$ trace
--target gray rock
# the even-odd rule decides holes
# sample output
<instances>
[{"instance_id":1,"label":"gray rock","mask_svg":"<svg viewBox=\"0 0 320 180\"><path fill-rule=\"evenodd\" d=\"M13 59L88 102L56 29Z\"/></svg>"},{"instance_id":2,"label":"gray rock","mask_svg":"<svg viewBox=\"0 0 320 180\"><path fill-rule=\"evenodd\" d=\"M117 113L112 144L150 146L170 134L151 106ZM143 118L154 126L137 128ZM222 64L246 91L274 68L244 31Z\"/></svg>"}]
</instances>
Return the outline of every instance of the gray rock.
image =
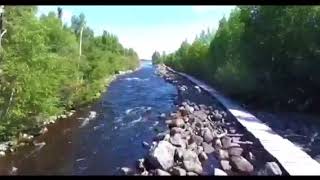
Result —
<instances>
[{"instance_id":1,"label":"gray rock","mask_svg":"<svg viewBox=\"0 0 320 180\"><path fill-rule=\"evenodd\" d=\"M166 120L165 123L169 125L171 125L173 122L173 120Z\"/></svg>"},{"instance_id":2,"label":"gray rock","mask_svg":"<svg viewBox=\"0 0 320 180\"><path fill-rule=\"evenodd\" d=\"M221 138L222 147L226 149L230 147L231 145L231 140L233 140L229 137L228 137L224 136L226 137Z\"/></svg>"},{"instance_id":3,"label":"gray rock","mask_svg":"<svg viewBox=\"0 0 320 180\"><path fill-rule=\"evenodd\" d=\"M182 169L184 168L178 167L173 167L172 172L173 175L182 176L186 176L187 174L186 170Z\"/></svg>"},{"instance_id":4,"label":"gray rock","mask_svg":"<svg viewBox=\"0 0 320 180\"><path fill-rule=\"evenodd\" d=\"M132 169L131 169L127 167L123 167L120 169L122 174L125 175L129 175L133 174L133 173Z\"/></svg>"},{"instance_id":5,"label":"gray rock","mask_svg":"<svg viewBox=\"0 0 320 180\"><path fill-rule=\"evenodd\" d=\"M192 114L193 113L195 109L191 106L187 105L186 107L185 105L185 108L189 114Z\"/></svg>"},{"instance_id":6,"label":"gray rock","mask_svg":"<svg viewBox=\"0 0 320 180\"><path fill-rule=\"evenodd\" d=\"M222 144L220 139L217 138L214 143L216 145L214 146L217 150L218 149L222 148Z\"/></svg>"},{"instance_id":7,"label":"gray rock","mask_svg":"<svg viewBox=\"0 0 320 180\"><path fill-rule=\"evenodd\" d=\"M165 141L169 141L170 137L170 135L168 134L166 134L163 140Z\"/></svg>"},{"instance_id":8,"label":"gray rock","mask_svg":"<svg viewBox=\"0 0 320 180\"><path fill-rule=\"evenodd\" d=\"M6 151L9 147L8 143L1 143L0 146L0 151Z\"/></svg>"},{"instance_id":9,"label":"gray rock","mask_svg":"<svg viewBox=\"0 0 320 180\"><path fill-rule=\"evenodd\" d=\"M184 116L183 119L185 123L188 123L189 119L188 116Z\"/></svg>"},{"instance_id":10,"label":"gray rock","mask_svg":"<svg viewBox=\"0 0 320 180\"><path fill-rule=\"evenodd\" d=\"M197 155L198 155L203 152L203 147L201 146L197 146L196 150L195 151Z\"/></svg>"},{"instance_id":11,"label":"gray rock","mask_svg":"<svg viewBox=\"0 0 320 180\"><path fill-rule=\"evenodd\" d=\"M183 163L184 167L187 171L194 172L198 174L201 174L203 170L202 167L201 162L200 162L196 153L190 150L186 150L185 152L184 150L183 157Z\"/></svg>"},{"instance_id":12,"label":"gray rock","mask_svg":"<svg viewBox=\"0 0 320 180\"><path fill-rule=\"evenodd\" d=\"M265 169L266 175L282 175L282 172L280 168L276 162L267 162L265 166Z\"/></svg>"},{"instance_id":13,"label":"gray rock","mask_svg":"<svg viewBox=\"0 0 320 180\"><path fill-rule=\"evenodd\" d=\"M224 118L228 115L227 114L225 111L221 111L220 113Z\"/></svg>"},{"instance_id":14,"label":"gray rock","mask_svg":"<svg viewBox=\"0 0 320 180\"><path fill-rule=\"evenodd\" d=\"M198 174L193 172L187 172L187 176L198 176Z\"/></svg>"},{"instance_id":15,"label":"gray rock","mask_svg":"<svg viewBox=\"0 0 320 180\"><path fill-rule=\"evenodd\" d=\"M42 134L44 134L48 132L48 131L47 127L45 127L41 129L39 133Z\"/></svg>"},{"instance_id":16,"label":"gray rock","mask_svg":"<svg viewBox=\"0 0 320 180\"><path fill-rule=\"evenodd\" d=\"M230 161L230 165L234 168L240 172L245 173L249 173L253 172L254 169L251 163L241 156L231 156Z\"/></svg>"},{"instance_id":17,"label":"gray rock","mask_svg":"<svg viewBox=\"0 0 320 180\"><path fill-rule=\"evenodd\" d=\"M204 141L208 143L212 142L214 138L214 136L212 132L211 132L209 128L204 128L203 133Z\"/></svg>"},{"instance_id":18,"label":"gray rock","mask_svg":"<svg viewBox=\"0 0 320 180\"><path fill-rule=\"evenodd\" d=\"M248 161L252 163L253 162L256 160L255 156L251 153L253 152L247 152L249 153L245 153L245 157Z\"/></svg>"},{"instance_id":19,"label":"gray rock","mask_svg":"<svg viewBox=\"0 0 320 180\"><path fill-rule=\"evenodd\" d=\"M207 115L204 111L200 110L201 111L194 111L193 115L194 113L194 117L195 116L201 120L206 120L207 119Z\"/></svg>"},{"instance_id":20,"label":"gray rock","mask_svg":"<svg viewBox=\"0 0 320 180\"><path fill-rule=\"evenodd\" d=\"M199 160L201 161L205 161L209 158L208 157L205 152L201 152L198 157L199 157Z\"/></svg>"},{"instance_id":21,"label":"gray rock","mask_svg":"<svg viewBox=\"0 0 320 180\"><path fill-rule=\"evenodd\" d=\"M142 171L140 175L143 176L148 176L149 174L147 170L144 170L143 173Z\"/></svg>"},{"instance_id":22,"label":"gray rock","mask_svg":"<svg viewBox=\"0 0 320 180\"><path fill-rule=\"evenodd\" d=\"M212 115L215 121L218 121L222 119L223 118L221 114L217 113L213 113Z\"/></svg>"},{"instance_id":23,"label":"gray rock","mask_svg":"<svg viewBox=\"0 0 320 180\"><path fill-rule=\"evenodd\" d=\"M201 108L197 105L195 105L193 106L195 111L199 111L200 109Z\"/></svg>"},{"instance_id":24,"label":"gray rock","mask_svg":"<svg viewBox=\"0 0 320 180\"><path fill-rule=\"evenodd\" d=\"M215 150L212 145L212 143L209 143L203 142L202 145L205 153L210 154L214 152Z\"/></svg>"},{"instance_id":25,"label":"gray rock","mask_svg":"<svg viewBox=\"0 0 320 180\"><path fill-rule=\"evenodd\" d=\"M187 149L190 150L196 150L197 149L197 145L194 141L193 143L187 145Z\"/></svg>"},{"instance_id":26,"label":"gray rock","mask_svg":"<svg viewBox=\"0 0 320 180\"><path fill-rule=\"evenodd\" d=\"M0 157L2 157L6 155L5 151L0 151Z\"/></svg>"},{"instance_id":27,"label":"gray rock","mask_svg":"<svg viewBox=\"0 0 320 180\"><path fill-rule=\"evenodd\" d=\"M165 171L160 169L156 169L156 175L161 176L171 176L171 174Z\"/></svg>"},{"instance_id":28,"label":"gray rock","mask_svg":"<svg viewBox=\"0 0 320 180\"><path fill-rule=\"evenodd\" d=\"M200 109L201 110L207 110L207 106L203 104L201 104L199 105Z\"/></svg>"},{"instance_id":29,"label":"gray rock","mask_svg":"<svg viewBox=\"0 0 320 180\"><path fill-rule=\"evenodd\" d=\"M229 155L232 156L241 156L242 155L243 149L240 147L230 147L228 150Z\"/></svg>"},{"instance_id":30,"label":"gray rock","mask_svg":"<svg viewBox=\"0 0 320 180\"><path fill-rule=\"evenodd\" d=\"M186 107L181 106L183 107L179 107L179 110L182 116L187 116L188 115L188 111L184 108Z\"/></svg>"},{"instance_id":31,"label":"gray rock","mask_svg":"<svg viewBox=\"0 0 320 180\"><path fill-rule=\"evenodd\" d=\"M185 130L179 127L173 127L172 129L171 127L170 134L173 135L177 133L183 133Z\"/></svg>"},{"instance_id":32,"label":"gray rock","mask_svg":"<svg viewBox=\"0 0 320 180\"><path fill-rule=\"evenodd\" d=\"M179 118L172 120L171 126L172 125L174 127L183 127L184 125L185 124L183 119Z\"/></svg>"},{"instance_id":33,"label":"gray rock","mask_svg":"<svg viewBox=\"0 0 320 180\"><path fill-rule=\"evenodd\" d=\"M201 145L203 141L203 138L200 136L196 135L192 135L191 138L191 142L195 142L197 145Z\"/></svg>"},{"instance_id":34,"label":"gray rock","mask_svg":"<svg viewBox=\"0 0 320 180\"><path fill-rule=\"evenodd\" d=\"M10 175L17 175L18 170L19 169L13 166L10 172Z\"/></svg>"},{"instance_id":35,"label":"gray rock","mask_svg":"<svg viewBox=\"0 0 320 180\"><path fill-rule=\"evenodd\" d=\"M214 171L214 175L217 176L227 176L227 173L222 170L218 168L215 168Z\"/></svg>"},{"instance_id":36,"label":"gray rock","mask_svg":"<svg viewBox=\"0 0 320 180\"><path fill-rule=\"evenodd\" d=\"M222 149L219 149L217 153L218 157L220 160L227 159L229 158L229 155L227 151Z\"/></svg>"},{"instance_id":37,"label":"gray rock","mask_svg":"<svg viewBox=\"0 0 320 180\"><path fill-rule=\"evenodd\" d=\"M143 159L138 159L137 164L137 168L142 171L143 170L145 170L144 161L146 161L142 158Z\"/></svg>"},{"instance_id":38,"label":"gray rock","mask_svg":"<svg viewBox=\"0 0 320 180\"><path fill-rule=\"evenodd\" d=\"M171 137L170 138L170 143L176 146L184 148L186 147L186 143L184 139L183 141L181 134L177 133L175 134Z\"/></svg>"},{"instance_id":39,"label":"gray rock","mask_svg":"<svg viewBox=\"0 0 320 180\"><path fill-rule=\"evenodd\" d=\"M220 163L221 166L224 171L230 171L232 167L231 166L228 160L221 160Z\"/></svg>"},{"instance_id":40,"label":"gray rock","mask_svg":"<svg viewBox=\"0 0 320 180\"><path fill-rule=\"evenodd\" d=\"M174 158L175 148L173 145L166 141L160 141L156 146L151 149L148 158L149 161L154 167L159 168L166 170L170 169L173 166L174 162Z\"/></svg>"}]
</instances>

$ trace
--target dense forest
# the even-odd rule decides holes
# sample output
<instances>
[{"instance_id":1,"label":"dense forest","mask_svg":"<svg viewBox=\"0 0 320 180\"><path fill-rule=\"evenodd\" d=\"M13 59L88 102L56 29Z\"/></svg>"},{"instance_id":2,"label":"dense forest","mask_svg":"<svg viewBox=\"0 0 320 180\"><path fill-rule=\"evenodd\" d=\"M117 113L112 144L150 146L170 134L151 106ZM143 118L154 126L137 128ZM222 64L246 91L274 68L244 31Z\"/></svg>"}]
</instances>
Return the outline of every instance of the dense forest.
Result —
<instances>
[{"instance_id":1,"label":"dense forest","mask_svg":"<svg viewBox=\"0 0 320 180\"><path fill-rule=\"evenodd\" d=\"M219 23L219 26L215 33L211 32L205 33L203 31L201 36L196 38L190 45L188 42L182 42L181 46L176 52L166 55L155 52L153 58L153 63L163 63L177 70L185 72L195 76L211 84L230 96L246 104L262 107L266 107L276 110L290 110L310 112L317 112L319 103L320 81L320 10L318 6L239 6L232 11L228 19L222 18Z\"/></svg>"},{"instance_id":2,"label":"dense forest","mask_svg":"<svg viewBox=\"0 0 320 180\"><path fill-rule=\"evenodd\" d=\"M50 12L48 15L36 16L37 10L37 6L5 6L1 24L1 29L3 33L0 50L0 105L1 109L0 118L0 141L8 140L12 136L16 136L18 132L22 132L41 125L51 117L63 114L68 110L75 108L95 100L105 88L111 76L123 70L135 69L139 63L137 53L132 49L126 49L120 44L116 36L105 31L99 36L95 36L92 29L86 25L86 19L84 14L72 17L72 21L70 26L64 25L61 19L64 10L58 7L57 12Z\"/></svg>"}]
</instances>

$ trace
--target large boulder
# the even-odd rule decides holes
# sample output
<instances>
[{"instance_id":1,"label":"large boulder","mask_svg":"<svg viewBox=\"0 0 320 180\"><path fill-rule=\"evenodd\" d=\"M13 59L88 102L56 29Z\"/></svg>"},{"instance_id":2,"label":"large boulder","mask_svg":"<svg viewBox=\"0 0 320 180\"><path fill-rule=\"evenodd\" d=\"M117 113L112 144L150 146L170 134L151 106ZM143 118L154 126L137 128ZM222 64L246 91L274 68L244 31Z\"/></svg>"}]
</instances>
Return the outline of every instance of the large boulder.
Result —
<instances>
[{"instance_id":1,"label":"large boulder","mask_svg":"<svg viewBox=\"0 0 320 180\"><path fill-rule=\"evenodd\" d=\"M214 175L217 176L227 176L227 173L222 170L218 168L215 168L214 171Z\"/></svg>"},{"instance_id":2,"label":"large boulder","mask_svg":"<svg viewBox=\"0 0 320 180\"><path fill-rule=\"evenodd\" d=\"M174 162L174 158L175 148L173 145L168 142L163 140L164 141L161 141L154 147L150 149L150 152L148 158L150 164L156 168L160 168L164 170L168 170L169 169L173 166Z\"/></svg>"},{"instance_id":3,"label":"large boulder","mask_svg":"<svg viewBox=\"0 0 320 180\"><path fill-rule=\"evenodd\" d=\"M222 149L219 149L217 153L217 155L220 160L227 159L229 158L229 155L227 151Z\"/></svg>"},{"instance_id":4,"label":"large boulder","mask_svg":"<svg viewBox=\"0 0 320 180\"><path fill-rule=\"evenodd\" d=\"M186 176L187 174L186 170L182 169L184 168L178 167L173 167L172 170L172 174L178 176Z\"/></svg>"},{"instance_id":5,"label":"large boulder","mask_svg":"<svg viewBox=\"0 0 320 180\"><path fill-rule=\"evenodd\" d=\"M161 176L171 176L170 173L169 173L165 171L160 169L156 169L156 175Z\"/></svg>"},{"instance_id":6,"label":"large boulder","mask_svg":"<svg viewBox=\"0 0 320 180\"><path fill-rule=\"evenodd\" d=\"M212 145L212 143L209 143L203 142L202 145L205 153L210 154L214 152L215 150Z\"/></svg>"},{"instance_id":7,"label":"large boulder","mask_svg":"<svg viewBox=\"0 0 320 180\"><path fill-rule=\"evenodd\" d=\"M230 171L232 167L231 166L228 160L221 160L220 163L221 166L224 171Z\"/></svg>"},{"instance_id":8,"label":"large boulder","mask_svg":"<svg viewBox=\"0 0 320 180\"><path fill-rule=\"evenodd\" d=\"M188 115L188 111L184 108L186 107L179 107L179 110L182 116L187 116Z\"/></svg>"},{"instance_id":9,"label":"large boulder","mask_svg":"<svg viewBox=\"0 0 320 180\"><path fill-rule=\"evenodd\" d=\"M253 172L254 168L251 163L241 156L232 156L230 159L230 164L233 168L242 173L249 174Z\"/></svg>"},{"instance_id":10,"label":"large boulder","mask_svg":"<svg viewBox=\"0 0 320 180\"><path fill-rule=\"evenodd\" d=\"M194 142L198 145L201 145L203 141L203 138L200 136L196 135L192 135L191 138L192 139L189 141Z\"/></svg>"},{"instance_id":11,"label":"large boulder","mask_svg":"<svg viewBox=\"0 0 320 180\"><path fill-rule=\"evenodd\" d=\"M177 133L178 134L174 134L171 138L170 136L170 143L176 146L184 148L186 147L186 141L183 139L182 138L181 134Z\"/></svg>"},{"instance_id":12,"label":"large boulder","mask_svg":"<svg viewBox=\"0 0 320 180\"><path fill-rule=\"evenodd\" d=\"M222 138L221 139L222 147L226 149L230 147L231 147L232 143L231 140L232 142L232 138L226 136Z\"/></svg>"},{"instance_id":13,"label":"large boulder","mask_svg":"<svg viewBox=\"0 0 320 180\"><path fill-rule=\"evenodd\" d=\"M198 174L193 172L187 172L187 176L198 176Z\"/></svg>"},{"instance_id":14,"label":"large boulder","mask_svg":"<svg viewBox=\"0 0 320 180\"><path fill-rule=\"evenodd\" d=\"M120 170L122 175L132 175L133 174L133 170L127 167L122 167Z\"/></svg>"},{"instance_id":15,"label":"large boulder","mask_svg":"<svg viewBox=\"0 0 320 180\"><path fill-rule=\"evenodd\" d=\"M186 105L185 108L189 114L192 114L194 111L195 110L192 106Z\"/></svg>"},{"instance_id":16,"label":"large boulder","mask_svg":"<svg viewBox=\"0 0 320 180\"><path fill-rule=\"evenodd\" d=\"M228 150L229 155L232 156L241 156L242 155L243 149L240 147L230 147Z\"/></svg>"},{"instance_id":17,"label":"large boulder","mask_svg":"<svg viewBox=\"0 0 320 180\"><path fill-rule=\"evenodd\" d=\"M209 143L213 141L214 137L213 131L212 133L211 130L208 128L204 128L203 131L203 137L205 142Z\"/></svg>"},{"instance_id":18,"label":"large boulder","mask_svg":"<svg viewBox=\"0 0 320 180\"><path fill-rule=\"evenodd\" d=\"M172 129L171 127L170 134L173 135L177 133L183 133L185 130L179 127L173 127Z\"/></svg>"},{"instance_id":19,"label":"large boulder","mask_svg":"<svg viewBox=\"0 0 320 180\"><path fill-rule=\"evenodd\" d=\"M179 118L172 120L171 124L169 124L173 127L184 127L184 123L185 124L183 119Z\"/></svg>"},{"instance_id":20,"label":"large boulder","mask_svg":"<svg viewBox=\"0 0 320 180\"><path fill-rule=\"evenodd\" d=\"M198 174L201 174L203 170L202 167L201 162L200 162L196 153L190 150L186 150L183 154L183 165L186 170L190 172L194 172Z\"/></svg>"}]
</instances>

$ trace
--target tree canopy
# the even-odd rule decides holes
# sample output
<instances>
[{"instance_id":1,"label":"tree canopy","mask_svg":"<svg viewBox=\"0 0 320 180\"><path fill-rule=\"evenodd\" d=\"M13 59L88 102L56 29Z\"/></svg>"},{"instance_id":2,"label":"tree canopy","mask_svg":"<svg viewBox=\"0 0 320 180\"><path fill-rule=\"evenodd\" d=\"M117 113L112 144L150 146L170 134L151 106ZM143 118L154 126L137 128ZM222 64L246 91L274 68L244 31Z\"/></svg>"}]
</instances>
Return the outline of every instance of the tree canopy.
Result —
<instances>
[{"instance_id":1,"label":"tree canopy","mask_svg":"<svg viewBox=\"0 0 320 180\"><path fill-rule=\"evenodd\" d=\"M63 26L61 18L63 10L60 8L57 12L51 12L47 15L43 15L39 18L36 17L37 6L5 6L5 20L4 25L8 32L4 35L0 58L0 105L1 109L0 118L0 141L5 140L19 132L23 131L39 126L50 117L64 113L65 111L82 105L92 101L99 97L100 92L104 90L108 78L117 72L130 69L135 69L138 65L139 61L137 55L133 49L126 49L120 44L117 37L109 33L105 33L99 36L94 35L93 30L87 26L85 15L73 16L71 26ZM79 35L81 27L83 25L82 58L79 60Z\"/></svg>"}]
</instances>

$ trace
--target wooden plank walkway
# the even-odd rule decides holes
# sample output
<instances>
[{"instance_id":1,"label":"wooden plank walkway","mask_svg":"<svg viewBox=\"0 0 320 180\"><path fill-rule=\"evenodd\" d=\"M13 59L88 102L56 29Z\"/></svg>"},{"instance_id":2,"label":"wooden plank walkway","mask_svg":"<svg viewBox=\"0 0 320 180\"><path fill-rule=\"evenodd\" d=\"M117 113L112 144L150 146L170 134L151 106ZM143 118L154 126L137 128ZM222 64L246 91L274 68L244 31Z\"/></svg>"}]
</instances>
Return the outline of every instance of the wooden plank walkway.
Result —
<instances>
[{"instance_id":1,"label":"wooden plank walkway","mask_svg":"<svg viewBox=\"0 0 320 180\"><path fill-rule=\"evenodd\" d=\"M279 162L290 175L320 175L320 164L309 156L306 152L302 151L299 147L295 145L289 140L282 137L276 133L269 127L247 111L242 108L220 93L213 88L201 81L187 74L175 71L167 66L167 69L173 72L185 77L209 93L222 103L236 118L244 127L258 139L266 150L275 158L279 161Z\"/></svg>"}]
</instances>

